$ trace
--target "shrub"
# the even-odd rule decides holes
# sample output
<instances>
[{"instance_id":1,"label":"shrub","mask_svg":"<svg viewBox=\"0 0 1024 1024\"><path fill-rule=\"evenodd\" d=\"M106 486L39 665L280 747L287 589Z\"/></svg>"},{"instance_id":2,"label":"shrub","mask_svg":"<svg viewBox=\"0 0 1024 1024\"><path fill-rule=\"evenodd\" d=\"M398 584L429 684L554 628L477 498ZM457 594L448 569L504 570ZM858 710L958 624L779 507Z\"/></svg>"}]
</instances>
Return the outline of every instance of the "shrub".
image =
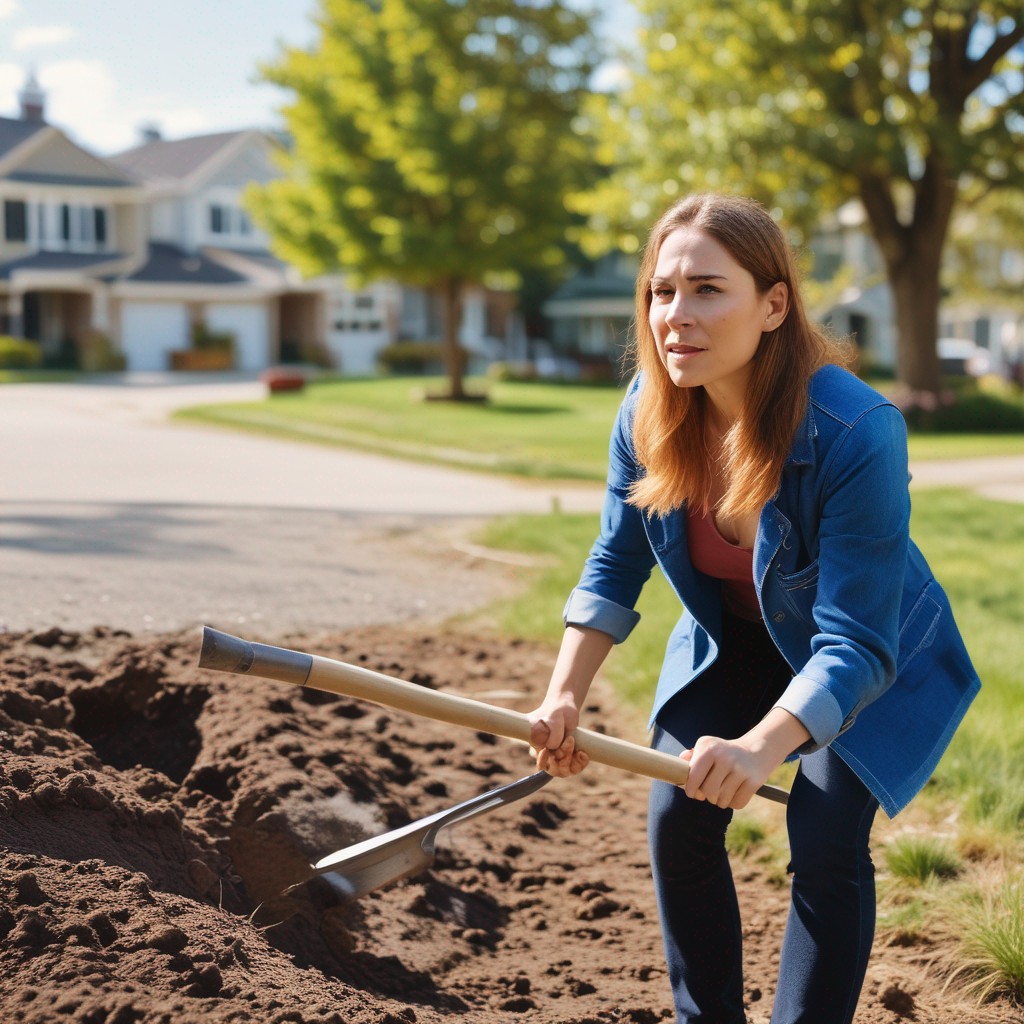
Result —
<instances>
[{"instance_id":1,"label":"shrub","mask_svg":"<svg viewBox=\"0 0 1024 1024\"><path fill-rule=\"evenodd\" d=\"M285 364L308 364L324 369L334 368L335 360L330 350L323 343L311 341L302 341L291 338L286 338L281 340L280 349L280 363Z\"/></svg>"},{"instance_id":2,"label":"shrub","mask_svg":"<svg viewBox=\"0 0 1024 1024\"><path fill-rule=\"evenodd\" d=\"M901 410L911 431L934 433L1009 433L1024 432L1024 402L1017 396L989 392L972 383L957 390L949 389L939 393L898 391L893 396L893 401Z\"/></svg>"},{"instance_id":3,"label":"shrub","mask_svg":"<svg viewBox=\"0 0 1024 1024\"><path fill-rule=\"evenodd\" d=\"M40 347L37 343L20 338L9 336L0 336L0 368L9 369L29 369L39 367L42 362L42 352Z\"/></svg>"},{"instance_id":4,"label":"shrub","mask_svg":"<svg viewBox=\"0 0 1024 1024\"><path fill-rule=\"evenodd\" d=\"M126 369L126 356L114 348L109 337L104 333L96 329L89 329L79 338L80 360L81 369L91 372L120 372Z\"/></svg>"},{"instance_id":5,"label":"shrub","mask_svg":"<svg viewBox=\"0 0 1024 1024\"><path fill-rule=\"evenodd\" d=\"M191 335L191 347L200 351L233 351L235 343L235 334L230 331L215 331L208 328L205 324L199 323L193 325Z\"/></svg>"},{"instance_id":6,"label":"shrub","mask_svg":"<svg viewBox=\"0 0 1024 1024\"><path fill-rule=\"evenodd\" d=\"M487 369L488 378L497 382L532 382L538 380L539 376L536 365L530 361L522 362L494 361Z\"/></svg>"},{"instance_id":7,"label":"shrub","mask_svg":"<svg viewBox=\"0 0 1024 1024\"><path fill-rule=\"evenodd\" d=\"M397 375L439 373L445 370L444 347L441 342L424 342L407 340L396 342L383 348L377 356L378 363L385 372ZM460 369L465 372L469 359L469 352L460 346Z\"/></svg>"}]
</instances>

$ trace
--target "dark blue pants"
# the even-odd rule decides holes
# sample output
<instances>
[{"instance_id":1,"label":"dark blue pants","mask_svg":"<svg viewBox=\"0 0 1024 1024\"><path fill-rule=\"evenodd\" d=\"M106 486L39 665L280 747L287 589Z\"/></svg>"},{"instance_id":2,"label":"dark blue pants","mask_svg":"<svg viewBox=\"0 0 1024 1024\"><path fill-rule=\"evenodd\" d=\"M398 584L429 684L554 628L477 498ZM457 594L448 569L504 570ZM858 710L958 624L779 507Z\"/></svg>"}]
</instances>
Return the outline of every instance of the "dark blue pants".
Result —
<instances>
[{"instance_id":1,"label":"dark blue pants","mask_svg":"<svg viewBox=\"0 0 1024 1024\"><path fill-rule=\"evenodd\" d=\"M851 1024L873 940L875 916L874 871L867 842L878 802L840 758L827 748L802 758L786 811L791 853L792 897L781 957L772 1024ZM651 859L671 986L679 1024L743 1024L742 934L739 909L724 839L733 812L687 798L681 788L655 781L651 791L649 821ZM659 711L652 745L674 755L692 746L702 734L736 739L764 717L792 676L762 624L726 617L723 647L715 664Z\"/></svg>"}]
</instances>

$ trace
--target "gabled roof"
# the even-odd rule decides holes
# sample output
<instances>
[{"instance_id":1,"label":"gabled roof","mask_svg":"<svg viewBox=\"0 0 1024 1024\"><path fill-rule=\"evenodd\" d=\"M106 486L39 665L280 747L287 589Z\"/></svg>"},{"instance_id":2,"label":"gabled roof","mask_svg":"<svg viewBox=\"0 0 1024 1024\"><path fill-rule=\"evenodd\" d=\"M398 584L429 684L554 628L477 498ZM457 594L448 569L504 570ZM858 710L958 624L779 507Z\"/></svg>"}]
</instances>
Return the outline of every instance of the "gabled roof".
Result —
<instances>
[{"instance_id":1,"label":"gabled roof","mask_svg":"<svg viewBox=\"0 0 1024 1024\"><path fill-rule=\"evenodd\" d=\"M250 283L248 278L212 260L200 253L190 253L176 246L165 243L150 243L146 262L124 280L137 282L187 284L231 284Z\"/></svg>"},{"instance_id":2,"label":"gabled roof","mask_svg":"<svg viewBox=\"0 0 1024 1024\"><path fill-rule=\"evenodd\" d=\"M47 130L50 126L42 122L34 122L4 117L0 117L0 158L26 141L38 132Z\"/></svg>"},{"instance_id":3,"label":"gabled roof","mask_svg":"<svg viewBox=\"0 0 1024 1024\"><path fill-rule=\"evenodd\" d=\"M41 251L19 258L0 265L0 279L9 279L14 272L20 270L29 270L59 272L66 271L75 271L88 274L91 268L104 268L125 258L119 253L90 254Z\"/></svg>"},{"instance_id":4,"label":"gabled roof","mask_svg":"<svg viewBox=\"0 0 1024 1024\"><path fill-rule=\"evenodd\" d=\"M227 146L246 133L245 131L232 131L174 140L158 140L149 142L109 157L112 162L149 183L178 182L195 175L202 167L220 154Z\"/></svg>"}]
</instances>

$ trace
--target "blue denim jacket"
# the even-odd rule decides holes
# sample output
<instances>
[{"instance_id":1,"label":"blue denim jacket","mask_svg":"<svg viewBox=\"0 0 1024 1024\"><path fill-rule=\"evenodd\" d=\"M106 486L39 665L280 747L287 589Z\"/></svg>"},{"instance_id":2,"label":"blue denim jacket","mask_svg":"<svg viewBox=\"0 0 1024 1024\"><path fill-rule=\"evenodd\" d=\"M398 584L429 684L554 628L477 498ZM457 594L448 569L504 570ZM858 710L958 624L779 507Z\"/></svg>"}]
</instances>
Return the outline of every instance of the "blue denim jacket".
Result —
<instances>
[{"instance_id":1,"label":"blue denim jacket","mask_svg":"<svg viewBox=\"0 0 1024 1024\"><path fill-rule=\"evenodd\" d=\"M785 464L779 490L760 515L754 551L754 579L766 628L796 675L776 704L796 715L813 737L797 754L809 753L828 745L855 771L891 818L907 804L929 778L980 685L953 618L948 600L910 536L906 425L898 409L856 377L833 365L817 371L810 384L808 409ZM640 619L633 607L656 562L681 600L684 610L669 638L651 716L716 660L721 634L721 583L695 570L688 557L685 509L663 517L649 516L626 503L630 484L642 473L631 444L632 413L642 380L636 379L623 402L611 437L608 482L599 536L565 608L564 622L599 629L621 643Z\"/></svg>"}]
</instances>

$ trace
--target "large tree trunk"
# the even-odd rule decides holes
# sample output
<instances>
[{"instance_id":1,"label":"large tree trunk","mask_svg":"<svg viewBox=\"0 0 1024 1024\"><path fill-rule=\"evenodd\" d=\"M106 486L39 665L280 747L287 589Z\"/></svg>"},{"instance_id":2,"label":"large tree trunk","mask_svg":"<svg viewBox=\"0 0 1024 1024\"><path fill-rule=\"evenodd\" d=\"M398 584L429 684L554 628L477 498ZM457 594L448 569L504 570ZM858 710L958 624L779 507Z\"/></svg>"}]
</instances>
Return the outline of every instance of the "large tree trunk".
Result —
<instances>
[{"instance_id":1,"label":"large tree trunk","mask_svg":"<svg viewBox=\"0 0 1024 1024\"><path fill-rule=\"evenodd\" d=\"M443 283L440 289L443 329L443 347L445 367L449 384L449 393L446 397L455 400L462 400L466 397L463 384L464 362L459 337L462 307L462 283L456 279L449 279Z\"/></svg>"},{"instance_id":2,"label":"large tree trunk","mask_svg":"<svg viewBox=\"0 0 1024 1024\"><path fill-rule=\"evenodd\" d=\"M914 204L909 222L901 221L888 180L877 177L861 179L861 196L873 234L881 249L894 302L897 334L897 379L912 391L938 392L941 381L937 349L938 315L941 292L940 281L942 258L956 195L956 183L947 172L944 162L936 152L926 159L923 176L914 183Z\"/></svg>"},{"instance_id":3,"label":"large tree trunk","mask_svg":"<svg viewBox=\"0 0 1024 1024\"><path fill-rule=\"evenodd\" d=\"M940 296L940 264L934 253L919 260L906 260L897 266L889 268L889 283L893 294L896 330L897 334L896 369L898 381L912 391L937 392L941 386L940 367L937 351L938 320Z\"/></svg>"}]
</instances>

